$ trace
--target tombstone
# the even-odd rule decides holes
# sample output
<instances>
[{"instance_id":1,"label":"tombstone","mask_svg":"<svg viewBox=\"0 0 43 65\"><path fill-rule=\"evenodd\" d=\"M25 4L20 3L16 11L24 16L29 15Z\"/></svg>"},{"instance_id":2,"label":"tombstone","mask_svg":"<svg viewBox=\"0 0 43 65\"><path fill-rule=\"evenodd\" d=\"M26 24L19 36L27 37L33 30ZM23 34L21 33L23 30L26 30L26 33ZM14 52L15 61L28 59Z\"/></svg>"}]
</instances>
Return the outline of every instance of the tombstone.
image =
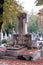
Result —
<instances>
[{"instance_id":1,"label":"tombstone","mask_svg":"<svg viewBox=\"0 0 43 65\"><path fill-rule=\"evenodd\" d=\"M4 33L0 32L0 43L1 45L1 41L3 40L3 34Z\"/></svg>"},{"instance_id":2,"label":"tombstone","mask_svg":"<svg viewBox=\"0 0 43 65\"><path fill-rule=\"evenodd\" d=\"M25 13L21 13L18 17L18 34L19 32L18 39L18 44L22 44L23 42L23 35L27 33L27 29L26 31L25 27L26 29L25 24L27 24L27 20L26 22L27 18L27 14Z\"/></svg>"},{"instance_id":3,"label":"tombstone","mask_svg":"<svg viewBox=\"0 0 43 65\"><path fill-rule=\"evenodd\" d=\"M13 43L19 45L20 45L29 46L27 47L31 46L31 34L28 34L27 31L27 14L25 13L21 13L18 17L18 34L13 34Z\"/></svg>"},{"instance_id":4,"label":"tombstone","mask_svg":"<svg viewBox=\"0 0 43 65\"><path fill-rule=\"evenodd\" d=\"M3 33L1 31L1 40L3 40Z\"/></svg>"},{"instance_id":5,"label":"tombstone","mask_svg":"<svg viewBox=\"0 0 43 65\"><path fill-rule=\"evenodd\" d=\"M6 32L4 38L7 39L8 38Z\"/></svg>"},{"instance_id":6,"label":"tombstone","mask_svg":"<svg viewBox=\"0 0 43 65\"><path fill-rule=\"evenodd\" d=\"M9 40L11 40L11 34L9 34Z\"/></svg>"},{"instance_id":7,"label":"tombstone","mask_svg":"<svg viewBox=\"0 0 43 65\"><path fill-rule=\"evenodd\" d=\"M3 40L3 34L4 33L0 32L0 40Z\"/></svg>"},{"instance_id":8,"label":"tombstone","mask_svg":"<svg viewBox=\"0 0 43 65\"><path fill-rule=\"evenodd\" d=\"M24 35L27 34L27 14L25 13L21 13L18 17L18 28L19 34L20 34Z\"/></svg>"}]
</instances>

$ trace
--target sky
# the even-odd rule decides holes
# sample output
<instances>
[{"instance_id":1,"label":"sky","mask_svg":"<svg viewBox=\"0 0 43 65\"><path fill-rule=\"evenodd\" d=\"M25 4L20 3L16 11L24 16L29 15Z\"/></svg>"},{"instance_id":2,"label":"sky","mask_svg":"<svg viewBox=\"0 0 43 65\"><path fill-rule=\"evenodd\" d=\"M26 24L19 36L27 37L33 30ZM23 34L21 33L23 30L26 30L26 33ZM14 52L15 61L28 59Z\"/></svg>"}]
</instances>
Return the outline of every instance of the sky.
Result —
<instances>
[{"instance_id":1,"label":"sky","mask_svg":"<svg viewBox=\"0 0 43 65\"><path fill-rule=\"evenodd\" d=\"M19 1L24 8L24 10L28 13L32 11L33 10L36 14L39 10L39 9L43 8L43 6L35 6L35 1L37 0L16 0Z\"/></svg>"}]
</instances>

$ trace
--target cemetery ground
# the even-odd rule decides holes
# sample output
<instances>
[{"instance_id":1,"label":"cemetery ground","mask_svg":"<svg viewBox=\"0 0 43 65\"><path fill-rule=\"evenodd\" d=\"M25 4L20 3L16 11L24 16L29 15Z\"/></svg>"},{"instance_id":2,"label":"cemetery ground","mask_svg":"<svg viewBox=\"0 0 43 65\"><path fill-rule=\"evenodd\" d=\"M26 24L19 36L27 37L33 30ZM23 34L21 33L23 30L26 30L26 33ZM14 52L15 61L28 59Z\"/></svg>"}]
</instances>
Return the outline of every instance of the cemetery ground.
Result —
<instances>
[{"instance_id":1,"label":"cemetery ground","mask_svg":"<svg viewBox=\"0 0 43 65\"><path fill-rule=\"evenodd\" d=\"M37 60L33 61L22 60L18 60L6 59L0 59L0 65L43 65L43 56Z\"/></svg>"},{"instance_id":2,"label":"cemetery ground","mask_svg":"<svg viewBox=\"0 0 43 65\"><path fill-rule=\"evenodd\" d=\"M0 65L43 65L43 55L41 55L41 57L36 60L33 61L29 61L29 60L20 60L20 59L15 59L15 60L14 59L6 59L4 58L4 59L0 59ZM5 50L5 48L0 48L0 51L4 51ZM34 49L32 49L31 51L33 50L34 53ZM28 53L28 51L25 52L25 53ZM36 48L35 50L37 50ZM30 51L30 50L29 51ZM24 52L23 53L24 53Z\"/></svg>"}]
</instances>

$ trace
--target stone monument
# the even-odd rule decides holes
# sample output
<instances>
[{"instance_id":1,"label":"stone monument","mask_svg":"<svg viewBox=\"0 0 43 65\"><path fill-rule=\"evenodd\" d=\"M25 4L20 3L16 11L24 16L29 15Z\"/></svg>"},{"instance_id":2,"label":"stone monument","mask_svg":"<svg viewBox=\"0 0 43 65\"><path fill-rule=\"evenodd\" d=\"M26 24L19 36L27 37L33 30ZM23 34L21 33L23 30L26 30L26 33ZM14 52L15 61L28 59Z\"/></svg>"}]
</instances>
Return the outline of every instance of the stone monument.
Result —
<instances>
[{"instance_id":1,"label":"stone monument","mask_svg":"<svg viewBox=\"0 0 43 65\"><path fill-rule=\"evenodd\" d=\"M13 44L16 45L14 44L18 45L22 45L26 46L31 47L31 35L27 33L27 14L25 13L21 13L18 17L18 34L13 34Z\"/></svg>"},{"instance_id":2,"label":"stone monument","mask_svg":"<svg viewBox=\"0 0 43 65\"><path fill-rule=\"evenodd\" d=\"M22 35L27 34L27 14L25 13L21 13L18 17L18 28L19 34L24 34Z\"/></svg>"}]
</instances>

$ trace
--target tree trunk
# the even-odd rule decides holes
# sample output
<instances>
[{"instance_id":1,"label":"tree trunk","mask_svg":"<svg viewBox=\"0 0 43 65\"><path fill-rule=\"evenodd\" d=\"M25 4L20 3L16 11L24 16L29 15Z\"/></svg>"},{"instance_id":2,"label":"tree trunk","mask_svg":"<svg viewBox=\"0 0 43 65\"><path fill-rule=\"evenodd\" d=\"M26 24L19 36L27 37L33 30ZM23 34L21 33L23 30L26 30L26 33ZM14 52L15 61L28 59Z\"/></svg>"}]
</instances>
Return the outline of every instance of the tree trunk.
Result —
<instances>
[{"instance_id":1,"label":"tree trunk","mask_svg":"<svg viewBox=\"0 0 43 65\"><path fill-rule=\"evenodd\" d=\"M0 31L1 33L1 28L3 23L2 19L3 15L3 8L4 0L0 0Z\"/></svg>"},{"instance_id":2,"label":"tree trunk","mask_svg":"<svg viewBox=\"0 0 43 65\"><path fill-rule=\"evenodd\" d=\"M1 29L3 22L0 22L0 31L1 33Z\"/></svg>"}]
</instances>

